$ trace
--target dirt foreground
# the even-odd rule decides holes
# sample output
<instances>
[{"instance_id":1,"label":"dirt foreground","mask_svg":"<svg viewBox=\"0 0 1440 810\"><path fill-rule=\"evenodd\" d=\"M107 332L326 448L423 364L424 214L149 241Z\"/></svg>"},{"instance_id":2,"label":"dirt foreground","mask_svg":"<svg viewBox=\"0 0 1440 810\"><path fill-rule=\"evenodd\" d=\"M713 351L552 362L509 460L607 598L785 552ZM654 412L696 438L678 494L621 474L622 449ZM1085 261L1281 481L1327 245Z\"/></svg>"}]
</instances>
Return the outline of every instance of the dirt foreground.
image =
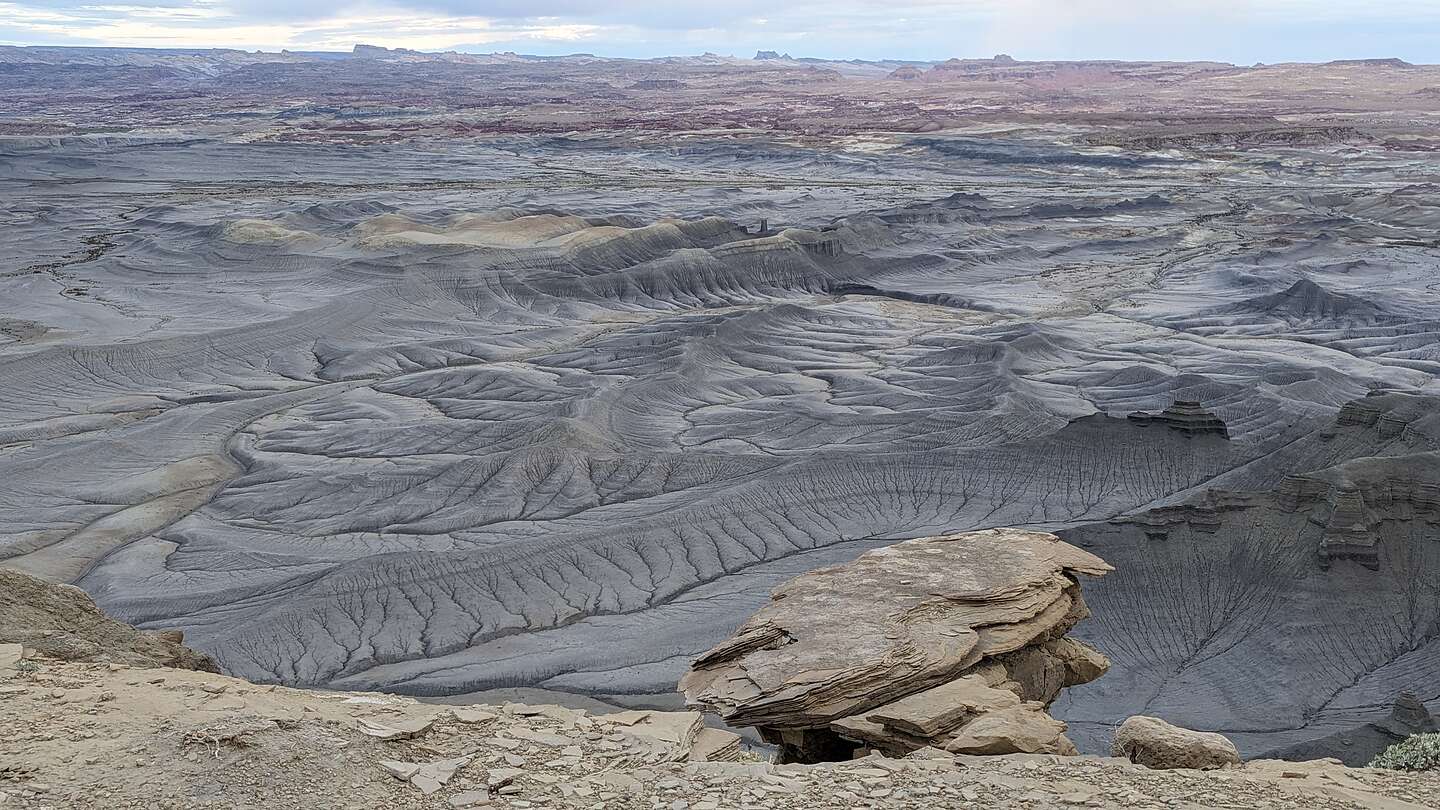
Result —
<instances>
[{"instance_id":1,"label":"dirt foreground","mask_svg":"<svg viewBox=\"0 0 1440 810\"><path fill-rule=\"evenodd\" d=\"M1253 762L1241 769L1207 772L1150 770L1116 759L1048 756L958 757L928 748L901 760L878 756L817 766L772 765L738 749L733 735L704 727L698 714L635 712L596 716L570 708L516 705L443 708L385 694L317 692L265 686L205 672L17 657L18 644L0 648L0 808L453 808L457 807L718 810L722 808L1045 808L1052 807L1203 808L1408 808L1440 806L1440 774L1416 775L1315 763Z\"/></svg>"}]
</instances>

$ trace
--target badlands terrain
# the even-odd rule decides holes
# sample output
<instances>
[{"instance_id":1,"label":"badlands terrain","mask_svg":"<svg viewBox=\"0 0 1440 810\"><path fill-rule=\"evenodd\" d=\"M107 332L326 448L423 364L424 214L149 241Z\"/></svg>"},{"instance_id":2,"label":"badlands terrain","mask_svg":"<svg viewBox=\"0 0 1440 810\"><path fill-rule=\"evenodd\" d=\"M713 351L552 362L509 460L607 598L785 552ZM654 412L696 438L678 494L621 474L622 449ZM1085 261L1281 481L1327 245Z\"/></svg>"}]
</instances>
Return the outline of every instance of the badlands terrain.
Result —
<instances>
[{"instance_id":1,"label":"badlands terrain","mask_svg":"<svg viewBox=\"0 0 1440 810\"><path fill-rule=\"evenodd\" d=\"M262 684L387 692L455 703L504 698L591 708L680 708L679 678L794 576L905 539L1007 525L1052 531L1115 568L1084 588L1093 615L1072 633L1110 658L1108 674L1064 692L1052 709L1082 752L1103 752L1118 722L1139 713L1230 736L1247 757L1283 749L1383 718L1401 690L1440 710L1440 207L1440 68L1384 60L1316 65L1025 62L1002 58L915 65L708 57L645 61L419 54L361 48L353 55L0 48L0 474L0 566L79 585L113 616L146 629L177 628L226 673Z\"/></svg>"}]
</instances>

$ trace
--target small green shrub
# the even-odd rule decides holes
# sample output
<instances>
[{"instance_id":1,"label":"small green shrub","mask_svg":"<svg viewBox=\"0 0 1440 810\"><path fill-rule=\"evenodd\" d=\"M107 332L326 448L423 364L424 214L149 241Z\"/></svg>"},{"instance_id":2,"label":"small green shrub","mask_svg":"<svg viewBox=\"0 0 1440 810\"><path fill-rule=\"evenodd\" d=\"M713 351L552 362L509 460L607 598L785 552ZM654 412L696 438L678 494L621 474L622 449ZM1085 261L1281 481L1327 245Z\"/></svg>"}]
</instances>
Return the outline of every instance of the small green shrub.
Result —
<instances>
[{"instance_id":1,"label":"small green shrub","mask_svg":"<svg viewBox=\"0 0 1440 810\"><path fill-rule=\"evenodd\" d=\"M1389 747L1370 762L1370 767L1410 771L1440 770L1440 733L1414 735Z\"/></svg>"}]
</instances>

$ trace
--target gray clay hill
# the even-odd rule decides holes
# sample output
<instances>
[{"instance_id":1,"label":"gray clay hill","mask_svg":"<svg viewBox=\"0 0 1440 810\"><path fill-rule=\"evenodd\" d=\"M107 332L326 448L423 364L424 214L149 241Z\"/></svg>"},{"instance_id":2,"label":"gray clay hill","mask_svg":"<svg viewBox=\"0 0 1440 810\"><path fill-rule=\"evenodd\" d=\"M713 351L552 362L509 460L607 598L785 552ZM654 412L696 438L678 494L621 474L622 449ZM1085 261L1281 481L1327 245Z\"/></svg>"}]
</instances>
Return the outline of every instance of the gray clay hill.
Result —
<instances>
[{"instance_id":1,"label":"gray clay hill","mask_svg":"<svg viewBox=\"0 0 1440 810\"><path fill-rule=\"evenodd\" d=\"M793 577L902 540L1005 526L1051 532L1115 568L1083 587L1092 615L1072 633L1112 662L1105 676L1066 690L1050 708L1081 751L1101 749L1114 723L1137 713L1231 736L1248 756L1384 721L1400 691L1440 711L1440 145L1427 118L1440 103L1440 68L1383 63L1263 67L995 62L900 66L766 60L436 60L376 52L343 59L0 48L1 75L18 77L0 115L0 566L83 587L106 612L146 630L175 629L228 674L259 681L449 699L520 689L542 701L678 708L678 679ZM1054 75L1095 79L1055 90ZM1343 78L1346 94L1314 92Z\"/></svg>"}]
</instances>

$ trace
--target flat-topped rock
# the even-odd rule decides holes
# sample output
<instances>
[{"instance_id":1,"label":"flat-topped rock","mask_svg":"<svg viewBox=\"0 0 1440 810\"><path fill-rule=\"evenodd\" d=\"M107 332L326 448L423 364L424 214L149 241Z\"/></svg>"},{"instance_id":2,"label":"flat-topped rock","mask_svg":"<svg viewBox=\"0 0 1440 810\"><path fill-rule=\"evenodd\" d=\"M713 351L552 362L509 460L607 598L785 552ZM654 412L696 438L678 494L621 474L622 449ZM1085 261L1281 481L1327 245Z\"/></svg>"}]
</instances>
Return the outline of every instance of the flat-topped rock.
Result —
<instances>
[{"instance_id":1,"label":"flat-topped rock","mask_svg":"<svg viewBox=\"0 0 1440 810\"><path fill-rule=\"evenodd\" d=\"M769 604L740 627L732 638L700 657L680 683L690 705L718 713L728 724L758 726L763 736L782 746L781 758L809 761L841 757L862 745L902 754L930 744L941 748L968 725L989 714L1014 710L1036 712L1052 725L1011 717L1010 728L1058 728L1046 744L1016 745L1014 751L1069 752L1074 748L1060 738L1065 727L1043 713L1061 688L1097 678L1107 667L1104 657L1063 635L1087 614L1076 575L1102 575L1111 569L1104 561L1047 533L1009 529L992 530L911 540L866 553L852 563L809 572L776 589ZM1006 748L988 742L980 748Z\"/></svg>"},{"instance_id":2,"label":"flat-topped rock","mask_svg":"<svg viewBox=\"0 0 1440 810\"><path fill-rule=\"evenodd\" d=\"M1229 434L1226 423L1212 412L1204 408L1199 402L1182 400L1177 400L1157 414L1138 412L1131 413L1128 417L1131 422L1142 425L1159 425L1191 435L1212 434L1228 438Z\"/></svg>"}]
</instances>

